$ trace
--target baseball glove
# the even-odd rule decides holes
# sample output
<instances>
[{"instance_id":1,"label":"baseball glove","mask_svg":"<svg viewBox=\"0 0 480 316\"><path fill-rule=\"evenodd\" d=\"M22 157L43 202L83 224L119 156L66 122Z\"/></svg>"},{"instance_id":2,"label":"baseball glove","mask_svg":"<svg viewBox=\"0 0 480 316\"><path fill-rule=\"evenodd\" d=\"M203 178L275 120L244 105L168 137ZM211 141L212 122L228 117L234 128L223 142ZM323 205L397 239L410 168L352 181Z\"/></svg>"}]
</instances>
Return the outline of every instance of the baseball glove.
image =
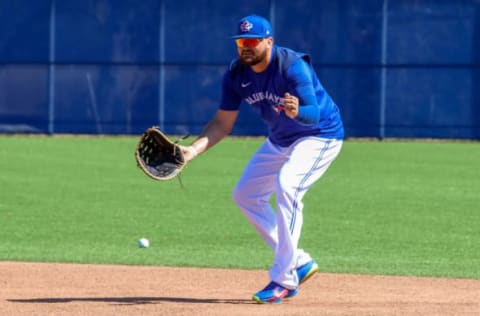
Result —
<instances>
[{"instance_id":1,"label":"baseball glove","mask_svg":"<svg viewBox=\"0 0 480 316\"><path fill-rule=\"evenodd\" d=\"M137 145L135 156L138 165L146 175L156 180L169 180L175 177L181 172L185 165L185 161L184 156L178 144L172 141L156 127L150 127L144 132Z\"/></svg>"}]
</instances>

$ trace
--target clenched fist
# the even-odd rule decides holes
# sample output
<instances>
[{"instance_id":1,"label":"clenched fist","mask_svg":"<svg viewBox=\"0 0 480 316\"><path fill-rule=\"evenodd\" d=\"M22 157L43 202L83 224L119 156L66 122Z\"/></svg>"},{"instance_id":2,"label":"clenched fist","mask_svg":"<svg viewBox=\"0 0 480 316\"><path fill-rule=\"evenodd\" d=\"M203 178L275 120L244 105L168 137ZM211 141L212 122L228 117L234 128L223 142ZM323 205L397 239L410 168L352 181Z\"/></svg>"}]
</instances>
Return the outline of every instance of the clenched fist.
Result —
<instances>
[{"instance_id":1,"label":"clenched fist","mask_svg":"<svg viewBox=\"0 0 480 316\"><path fill-rule=\"evenodd\" d=\"M285 113L289 118L294 119L298 116L298 112L299 102L298 98L292 95L287 92L287 93L284 94L283 102L284 108Z\"/></svg>"}]
</instances>

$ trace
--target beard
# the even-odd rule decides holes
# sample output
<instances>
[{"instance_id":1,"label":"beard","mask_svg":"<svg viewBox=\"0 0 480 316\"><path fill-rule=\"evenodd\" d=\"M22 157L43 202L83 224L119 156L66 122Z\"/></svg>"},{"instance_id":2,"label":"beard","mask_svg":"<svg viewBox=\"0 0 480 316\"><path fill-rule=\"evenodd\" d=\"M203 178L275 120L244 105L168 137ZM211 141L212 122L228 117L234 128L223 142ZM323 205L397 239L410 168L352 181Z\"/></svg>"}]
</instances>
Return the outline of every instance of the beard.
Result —
<instances>
[{"instance_id":1,"label":"beard","mask_svg":"<svg viewBox=\"0 0 480 316\"><path fill-rule=\"evenodd\" d=\"M241 52L239 55L239 60L243 66L252 66L256 65L266 59L267 54L267 50L265 50L257 55L253 50L248 50Z\"/></svg>"}]
</instances>

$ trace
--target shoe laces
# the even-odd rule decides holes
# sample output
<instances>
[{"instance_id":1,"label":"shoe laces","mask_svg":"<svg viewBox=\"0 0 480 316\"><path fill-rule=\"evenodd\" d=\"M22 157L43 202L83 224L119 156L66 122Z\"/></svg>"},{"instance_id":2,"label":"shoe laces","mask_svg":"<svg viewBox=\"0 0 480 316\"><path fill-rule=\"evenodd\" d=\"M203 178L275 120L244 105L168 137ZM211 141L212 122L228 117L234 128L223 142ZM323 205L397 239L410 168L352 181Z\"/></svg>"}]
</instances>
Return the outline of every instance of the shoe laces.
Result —
<instances>
[{"instance_id":1,"label":"shoe laces","mask_svg":"<svg viewBox=\"0 0 480 316\"><path fill-rule=\"evenodd\" d=\"M272 290L276 288L277 287L279 287L283 289L285 287L283 287L275 282L273 281L269 283L263 290L263 291L268 290Z\"/></svg>"}]
</instances>

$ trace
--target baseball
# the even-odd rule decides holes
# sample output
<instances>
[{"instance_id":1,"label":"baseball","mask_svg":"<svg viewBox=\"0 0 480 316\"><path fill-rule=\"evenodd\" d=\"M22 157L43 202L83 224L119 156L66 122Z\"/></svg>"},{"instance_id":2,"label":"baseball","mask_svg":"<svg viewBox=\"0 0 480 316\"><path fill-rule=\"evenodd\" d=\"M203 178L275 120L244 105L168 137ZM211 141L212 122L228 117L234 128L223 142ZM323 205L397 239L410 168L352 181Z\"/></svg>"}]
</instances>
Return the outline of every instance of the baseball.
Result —
<instances>
[{"instance_id":1,"label":"baseball","mask_svg":"<svg viewBox=\"0 0 480 316\"><path fill-rule=\"evenodd\" d=\"M142 238L138 240L138 247L141 248L148 248L150 244L149 240L145 238Z\"/></svg>"}]
</instances>

